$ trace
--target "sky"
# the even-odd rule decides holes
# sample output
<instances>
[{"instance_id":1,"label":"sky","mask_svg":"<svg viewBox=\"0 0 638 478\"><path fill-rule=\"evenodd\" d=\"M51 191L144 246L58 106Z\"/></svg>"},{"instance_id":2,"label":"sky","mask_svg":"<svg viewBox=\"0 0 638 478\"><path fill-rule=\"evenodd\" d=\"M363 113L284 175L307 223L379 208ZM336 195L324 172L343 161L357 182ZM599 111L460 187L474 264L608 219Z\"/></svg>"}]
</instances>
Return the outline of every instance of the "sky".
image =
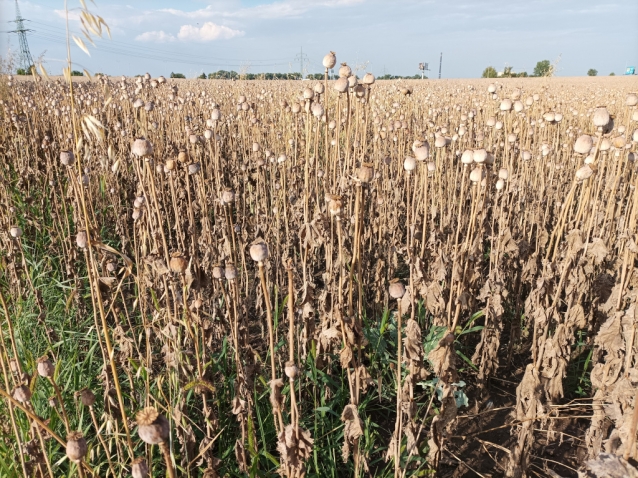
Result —
<instances>
[{"instance_id":1,"label":"sky","mask_svg":"<svg viewBox=\"0 0 638 478\"><path fill-rule=\"evenodd\" d=\"M418 73L418 62L428 62L430 71L425 75L438 78L440 56L442 52L442 78L477 78L490 65L500 71L510 65L515 72L526 71L531 74L537 61L546 59L555 64L557 76L584 76L591 67L599 71L599 75L622 74L627 66L638 66L638 0L228 0L95 0L96 6L85 0L91 12L102 17L110 27L112 39L95 39L95 47L89 45L90 57L73 44L71 50L75 68L112 75L133 75L148 72L154 76L179 72L191 77L223 69L254 73L269 72L323 72L322 57L330 51L336 51L337 61L375 74L412 75ZM64 0L19 0L22 15L27 21L29 48L34 59L41 57L49 74L60 74L66 57ZM0 54L3 58L19 49L17 36L6 32L15 28L15 0L0 0ZM79 34L79 0L68 0L70 30Z\"/></svg>"}]
</instances>

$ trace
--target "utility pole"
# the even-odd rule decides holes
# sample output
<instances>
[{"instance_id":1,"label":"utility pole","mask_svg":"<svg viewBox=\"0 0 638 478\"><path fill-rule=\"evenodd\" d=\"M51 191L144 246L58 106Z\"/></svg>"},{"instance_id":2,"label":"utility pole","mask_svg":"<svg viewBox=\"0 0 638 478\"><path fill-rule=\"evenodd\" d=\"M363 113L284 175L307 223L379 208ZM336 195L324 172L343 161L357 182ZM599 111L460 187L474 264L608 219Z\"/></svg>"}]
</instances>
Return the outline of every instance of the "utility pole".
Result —
<instances>
[{"instance_id":1,"label":"utility pole","mask_svg":"<svg viewBox=\"0 0 638 478\"><path fill-rule=\"evenodd\" d=\"M439 74L438 78L441 79L442 62L442 53L441 51L440 57Z\"/></svg>"},{"instance_id":2,"label":"utility pole","mask_svg":"<svg viewBox=\"0 0 638 478\"><path fill-rule=\"evenodd\" d=\"M7 33L14 33L18 34L20 48L19 67L27 73L31 73L30 69L34 64L28 45L26 33L32 31L32 30L24 28L24 20L22 17L19 9L18 0L15 0L16 10L16 19L10 22L16 23L16 29Z\"/></svg>"},{"instance_id":3,"label":"utility pole","mask_svg":"<svg viewBox=\"0 0 638 478\"><path fill-rule=\"evenodd\" d=\"M423 63L419 63L419 70L421 70L422 76L422 81L424 78L424 72L426 71L430 71L428 65L428 63L422 62Z\"/></svg>"},{"instance_id":4,"label":"utility pole","mask_svg":"<svg viewBox=\"0 0 638 478\"><path fill-rule=\"evenodd\" d=\"M295 57L295 61L299 60L300 64L300 71L301 79L305 78L304 77L304 62L308 62L308 57L303 52L303 48L301 47L300 53Z\"/></svg>"}]
</instances>

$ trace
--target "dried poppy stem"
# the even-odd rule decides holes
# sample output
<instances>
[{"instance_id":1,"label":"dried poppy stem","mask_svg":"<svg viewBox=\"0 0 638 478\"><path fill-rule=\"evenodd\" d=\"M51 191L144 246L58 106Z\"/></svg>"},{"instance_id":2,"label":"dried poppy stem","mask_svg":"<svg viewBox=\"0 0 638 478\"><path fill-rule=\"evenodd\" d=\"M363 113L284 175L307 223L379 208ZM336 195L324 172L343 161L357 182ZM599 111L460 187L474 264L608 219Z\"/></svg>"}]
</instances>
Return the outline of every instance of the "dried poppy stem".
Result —
<instances>
[{"instance_id":1,"label":"dried poppy stem","mask_svg":"<svg viewBox=\"0 0 638 478\"><path fill-rule=\"evenodd\" d=\"M165 461L167 473L167 478L176 478L175 470L172 464L170 449L167 442L165 441L161 443L160 442L159 446Z\"/></svg>"},{"instance_id":2,"label":"dried poppy stem","mask_svg":"<svg viewBox=\"0 0 638 478\"><path fill-rule=\"evenodd\" d=\"M402 436L402 342L402 321L401 300L405 293L405 287L398 279L394 279L390 282L389 291L390 297L397 300L397 391L396 416L393 440L394 444L395 478L400 477L400 455Z\"/></svg>"},{"instance_id":3,"label":"dried poppy stem","mask_svg":"<svg viewBox=\"0 0 638 478\"><path fill-rule=\"evenodd\" d=\"M400 459L402 435L402 354L402 324L401 303L401 299L397 299L397 417L395 427L395 431L397 434L395 452L396 450L395 461L395 478L400 475Z\"/></svg>"},{"instance_id":4,"label":"dried poppy stem","mask_svg":"<svg viewBox=\"0 0 638 478\"><path fill-rule=\"evenodd\" d=\"M52 385L59 403L59 406L62 411L62 416L65 426L67 433L71 432L70 431L69 422L60 390L57 384L53 379L53 377L48 377L48 379Z\"/></svg>"},{"instance_id":5,"label":"dried poppy stem","mask_svg":"<svg viewBox=\"0 0 638 478\"><path fill-rule=\"evenodd\" d=\"M92 419L96 434L104 450L107 459L109 470L114 477L118 477L114 470L110 452L106 443L104 439L100 433L100 428L98 424L94 409L92 405L88 407Z\"/></svg>"},{"instance_id":6,"label":"dried poppy stem","mask_svg":"<svg viewBox=\"0 0 638 478\"><path fill-rule=\"evenodd\" d=\"M270 299L264 268L263 260L264 256L258 263L259 274L265 301L269 342L269 349L271 368L271 379L274 383L277 377L276 374L276 366L274 340L274 336L272 314ZM275 424L277 428L277 434L284 430L282 412L278 409L275 410L277 418Z\"/></svg>"}]
</instances>

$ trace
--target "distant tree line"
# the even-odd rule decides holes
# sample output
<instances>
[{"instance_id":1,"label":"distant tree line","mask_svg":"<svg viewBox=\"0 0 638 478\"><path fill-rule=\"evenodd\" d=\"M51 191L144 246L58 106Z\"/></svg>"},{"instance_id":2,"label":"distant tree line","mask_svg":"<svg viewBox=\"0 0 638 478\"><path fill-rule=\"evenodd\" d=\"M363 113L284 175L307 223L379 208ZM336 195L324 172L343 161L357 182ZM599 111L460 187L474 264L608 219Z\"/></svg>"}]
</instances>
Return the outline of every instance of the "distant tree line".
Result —
<instances>
[{"instance_id":1,"label":"distant tree line","mask_svg":"<svg viewBox=\"0 0 638 478\"><path fill-rule=\"evenodd\" d=\"M232 70L230 71L220 70L215 72L207 74L207 77L204 73L198 77L201 79L233 79L256 80L297 80L301 79L301 74L297 72L293 73L248 73L242 74Z\"/></svg>"},{"instance_id":2,"label":"distant tree line","mask_svg":"<svg viewBox=\"0 0 638 478\"><path fill-rule=\"evenodd\" d=\"M243 74L233 71L220 70L208 74L202 73L197 78L202 80L206 79L249 80L299 80L303 77L300 72L282 73L247 73ZM410 76L406 76L386 74L376 78L382 80L407 79L421 79L421 75L417 74ZM307 74L305 78L311 80L324 80L324 73L317 73L315 74ZM172 72L171 71L170 78L185 78L185 74ZM330 73L327 78L333 80L338 78L338 76Z\"/></svg>"},{"instance_id":3,"label":"distant tree line","mask_svg":"<svg viewBox=\"0 0 638 478\"><path fill-rule=\"evenodd\" d=\"M482 78L495 78L500 77L507 78L511 78L530 77L528 76L537 77L552 76L553 72L553 68L549 60L542 60L537 63L531 76L525 71L517 73L513 72L513 68L509 66L505 68L501 74L492 66L489 66L485 68L482 74Z\"/></svg>"}]
</instances>

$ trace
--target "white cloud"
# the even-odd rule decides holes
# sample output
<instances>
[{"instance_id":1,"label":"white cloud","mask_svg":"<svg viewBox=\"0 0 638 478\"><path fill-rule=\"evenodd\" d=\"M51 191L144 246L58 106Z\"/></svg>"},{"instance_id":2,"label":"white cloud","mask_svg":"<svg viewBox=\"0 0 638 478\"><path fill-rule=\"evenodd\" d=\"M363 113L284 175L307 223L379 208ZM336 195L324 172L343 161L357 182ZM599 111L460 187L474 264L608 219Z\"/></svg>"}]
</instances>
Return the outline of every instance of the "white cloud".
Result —
<instances>
[{"instance_id":1,"label":"white cloud","mask_svg":"<svg viewBox=\"0 0 638 478\"><path fill-rule=\"evenodd\" d=\"M69 20L72 21L80 21L80 13L77 11L68 11L68 16ZM67 11L55 9L54 12L59 18L66 19L67 17Z\"/></svg>"},{"instance_id":2,"label":"white cloud","mask_svg":"<svg viewBox=\"0 0 638 478\"><path fill-rule=\"evenodd\" d=\"M180 40L205 42L220 39L229 39L238 36L244 35L244 32L239 30L235 30L225 26L216 24L212 22L206 22L200 27L192 25L182 25L177 36Z\"/></svg>"},{"instance_id":3,"label":"white cloud","mask_svg":"<svg viewBox=\"0 0 638 478\"><path fill-rule=\"evenodd\" d=\"M145 32L135 37L136 41L148 42L163 43L168 42L172 42L176 40L175 36L169 33L168 34L161 30L159 31L151 31Z\"/></svg>"}]
</instances>

